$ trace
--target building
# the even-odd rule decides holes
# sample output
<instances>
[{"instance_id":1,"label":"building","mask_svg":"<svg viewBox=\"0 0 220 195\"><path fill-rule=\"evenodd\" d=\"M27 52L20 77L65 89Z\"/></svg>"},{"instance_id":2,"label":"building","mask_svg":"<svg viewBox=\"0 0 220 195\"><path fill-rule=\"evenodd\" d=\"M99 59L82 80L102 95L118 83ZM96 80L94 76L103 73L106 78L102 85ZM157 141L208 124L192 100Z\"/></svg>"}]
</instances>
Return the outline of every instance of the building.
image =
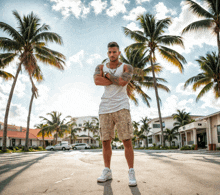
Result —
<instances>
[{"instance_id":1,"label":"building","mask_svg":"<svg viewBox=\"0 0 220 195\"><path fill-rule=\"evenodd\" d=\"M21 146L25 146L26 132L26 128L13 125L8 125L8 128L6 142L6 147L12 147ZM43 146L43 144L42 137L38 137L37 135L40 130L41 129L29 129L29 146ZM0 124L0 147L2 147L3 143L3 125L4 125L1 121ZM49 145L53 143L53 139L54 138L45 136L44 138L46 145Z\"/></svg>"},{"instance_id":2,"label":"building","mask_svg":"<svg viewBox=\"0 0 220 195\"><path fill-rule=\"evenodd\" d=\"M202 148L206 148L209 150L216 150L217 147L220 147L220 112L216 112L207 116L201 117L196 119L196 121L186 125L179 128L180 136L180 140L181 146L194 144L196 147L196 149Z\"/></svg>"},{"instance_id":3,"label":"building","mask_svg":"<svg viewBox=\"0 0 220 195\"><path fill-rule=\"evenodd\" d=\"M150 129L149 133L147 134L148 144L149 147L153 146L153 144L156 144L156 146L161 145L162 145L161 140L161 132L159 118L155 118L153 119L152 119L148 122ZM173 125L175 121L172 116L165 116L167 117L162 117L162 120L163 130L167 129L165 128L172 129L174 127ZM172 145L173 146L178 146L180 144L179 137L180 136L176 136L179 138L177 140L173 140ZM202 116L194 115L190 115L192 119L196 119L197 118ZM165 141L165 145L168 146L169 146L169 142Z\"/></svg>"},{"instance_id":4,"label":"building","mask_svg":"<svg viewBox=\"0 0 220 195\"><path fill-rule=\"evenodd\" d=\"M99 118L96 116L84 116L80 117L75 117L76 121L76 125L77 126L73 127L77 129L77 134L76 132L77 138L76 140L73 140L73 143L87 143L92 146L99 146L99 142L96 137L93 136L98 135L98 132L94 133L88 130L84 130L84 123L89 121L90 122L96 121L93 119L95 118ZM69 135L70 137L70 134Z\"/></svg>"}]
</instances>

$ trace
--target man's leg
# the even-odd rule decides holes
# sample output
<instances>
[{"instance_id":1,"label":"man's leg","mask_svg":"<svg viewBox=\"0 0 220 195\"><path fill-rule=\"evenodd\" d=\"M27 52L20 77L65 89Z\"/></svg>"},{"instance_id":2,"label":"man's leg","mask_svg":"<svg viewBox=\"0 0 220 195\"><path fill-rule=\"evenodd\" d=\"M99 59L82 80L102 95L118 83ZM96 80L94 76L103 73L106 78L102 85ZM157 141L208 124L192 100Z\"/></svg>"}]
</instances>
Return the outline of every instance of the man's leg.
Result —
<instances>
[{"instance_id":1,"label":"man's leg","mask_svg":"<svg viewBox=\"0 0 220 195\"><path fill-rule=\"evenodd\" d=\"M125 155L129 169L132 168L133 168L134 162L134 154L132 144L131 139L127 139L129 140L123 140L123 142L125 150Z\"/></svg>"},{"instance_id":2,"label":"man's leg","mask_svg":"<svg viewBox=\"0 0 220 195\"><path fill-rule=\"evenodd\" d=\"M102 141L103 147L103 154L104 164L106 168L107 166L110 170L110 165L112 153L111 144L111 140L105 140L107 141Z\"/></svg>"}]
</instances>

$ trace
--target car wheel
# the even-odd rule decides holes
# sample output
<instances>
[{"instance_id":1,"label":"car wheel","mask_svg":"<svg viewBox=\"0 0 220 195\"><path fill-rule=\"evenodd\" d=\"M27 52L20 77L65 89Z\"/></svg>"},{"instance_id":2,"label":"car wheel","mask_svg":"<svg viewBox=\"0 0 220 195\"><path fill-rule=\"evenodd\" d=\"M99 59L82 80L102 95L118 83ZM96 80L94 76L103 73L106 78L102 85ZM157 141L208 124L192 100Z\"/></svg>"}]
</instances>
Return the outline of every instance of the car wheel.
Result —
<instances>
[{"instance_id":1,"label":"car wheel","mask_svg":"<svg viewBox=\"0 0 220 195\"><path fill-rule=\"evenodd\" d=\"M52 148L49 150L53 151L55 149Z\"/></svg>"},{"instance_id":2,"label":"car wheel","mask_svg":"<svg viewBox=\"0 0 220 195\"><path fill-rule=\"evenodd\" d=\"M85 149L88 149L86 146Z\"/></svg>"},{"instance_id":3,"label":"car wheel","mask_svg":"<svg viewBox=\"0 0 220 195\"><path fill-rule=\"evenodd\" d=\"M72 149L77 150L77 148L75 147Z\"/></svg>"},{"instance_id":4,"label":"car wheel","mask_svg":"<svg viewBox=\"0 0 220 195\"><path fill-rule=\"evenodd\" d=\"M63 146L62 150L64 151L65 149Z\"/></svg>"}]
</instances>

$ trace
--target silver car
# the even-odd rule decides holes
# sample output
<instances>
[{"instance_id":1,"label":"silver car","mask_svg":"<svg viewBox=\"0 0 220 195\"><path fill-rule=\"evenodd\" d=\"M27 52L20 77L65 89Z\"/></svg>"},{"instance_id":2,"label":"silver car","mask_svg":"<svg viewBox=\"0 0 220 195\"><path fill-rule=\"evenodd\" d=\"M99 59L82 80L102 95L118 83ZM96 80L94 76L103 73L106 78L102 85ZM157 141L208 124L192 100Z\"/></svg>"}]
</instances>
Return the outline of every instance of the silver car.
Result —
<instances>
[{"instance_id":1,"label":"silver car","mask_svg":"<svg viewBox=\"0 0 220 195\"><path fill-rule=\"evenodd\" d=\"M71 146L65 143L58 143L60 144L56 144L53 149L56 150L70 150L71 148Z\"/></svg>"},{"instance_id":2,"label":"silver car","mask_svg":"<svg viewBox=\"0 0 220 195\"><path fill-rule=\"evenodd\" d=\"M54 150L54 146L50 145L52 146L48 146L44 149L49 150Z\"/></svg>"},{"instance_id":3,"label":"silver car","mask_svg":"<svg viewBox=\"0 0 220 195\"><path fill-rule=\"evenodd\" d=\"M81 149L87 149L91 148L90 145L89 145L85 143L78 143L74 145L73 148L74 150Z\"/></svg>"}]
</instances>

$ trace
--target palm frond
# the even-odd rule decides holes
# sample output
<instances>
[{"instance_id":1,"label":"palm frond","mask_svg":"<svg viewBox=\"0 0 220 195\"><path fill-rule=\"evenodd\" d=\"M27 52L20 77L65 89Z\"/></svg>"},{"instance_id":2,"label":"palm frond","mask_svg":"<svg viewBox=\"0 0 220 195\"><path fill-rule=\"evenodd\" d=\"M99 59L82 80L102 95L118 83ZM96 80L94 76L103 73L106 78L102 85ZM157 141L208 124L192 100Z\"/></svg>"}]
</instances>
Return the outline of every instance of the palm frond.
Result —
<instances>
[{"instance_id":1,"label":"palm frond","mask_svg":"<svg viewBox=\"0 0 220 195\"><path fill-rule=\"evenodd\" d=\"M213 82L210 83L203 87L203 88L197 96L196 101L197 103L201 97L210 90L213 86Z\"/></svg>"},{"instance_id":2,"label":"palm frond","mask_svg":"<svg viewBox=\"0 0 220 195\"><path fill-rule=\"evenodd\" d=\"M55 33L51 32L43 32L39 34L36 35L36 37L35 35L31 41L31 43L42 41L49 42L54 42L61 45L63 44L62 37L59 35Z\"/></svg>"}]
</instances>

